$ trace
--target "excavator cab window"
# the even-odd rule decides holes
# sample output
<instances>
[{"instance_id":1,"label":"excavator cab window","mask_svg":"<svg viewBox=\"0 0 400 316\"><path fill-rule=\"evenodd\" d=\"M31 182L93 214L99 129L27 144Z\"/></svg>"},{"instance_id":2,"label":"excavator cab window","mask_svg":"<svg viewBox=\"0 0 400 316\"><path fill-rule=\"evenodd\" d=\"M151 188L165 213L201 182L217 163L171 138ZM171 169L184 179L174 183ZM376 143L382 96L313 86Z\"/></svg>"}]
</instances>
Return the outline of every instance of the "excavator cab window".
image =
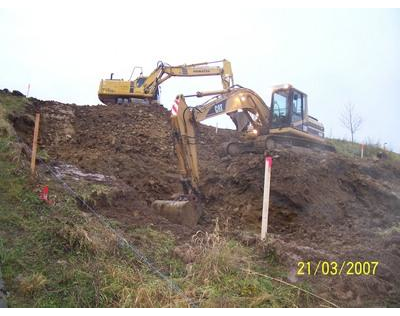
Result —
<instances>
[{"instance_id":1,"label":"excavator cab window","mask_svg":"<svg viewBox=\"0 0 400 316\"><path fill-rule=\"evenodd\" d=\"M272 128L287 126L289 122L288 117L289 119L288 106L288 91L286 90L280 90L282 91L278 91L274 92L272 99L273 114L272 119Z\"/></svg>"},{"instance_id":2,"label":"excavator cab window","mask_svg":"<svg viewBox=\"0 0 400 316\"><path fill-rule=\"evenodd\" d=\"M292 123L295 122L302 120L303 114L303 95L300 93L296 91L293 92L292 107Z\"/></svg>"},{"instance_id":3,"label":"excavator cab window","mask_svg":"<svg viewBox=\"0 0 400 316\"><path fill-rule=\"evenodd\" d=\"M138 88L141 87L144 83L146 79L146 77L141 77L137 78L137 86Z\"/></svg>"}]
</instances>

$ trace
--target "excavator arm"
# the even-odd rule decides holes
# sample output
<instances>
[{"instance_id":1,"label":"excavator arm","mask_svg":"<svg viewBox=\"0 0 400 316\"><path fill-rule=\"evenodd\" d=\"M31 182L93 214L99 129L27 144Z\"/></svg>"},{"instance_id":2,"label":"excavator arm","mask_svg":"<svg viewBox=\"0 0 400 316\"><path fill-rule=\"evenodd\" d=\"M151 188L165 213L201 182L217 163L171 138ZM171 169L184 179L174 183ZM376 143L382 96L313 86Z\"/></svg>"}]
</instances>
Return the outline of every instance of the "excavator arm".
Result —
<instances>
[{"instance_id":1,"label":"excavator arm","mask_svg":"<svg viewBox=\"0 0 400 316\"><path fill-rule=\"evenodd\" d=\"M178 159L178 170L181 176L181 180L184 195L192 195L199 196L199 172L197 152L196 135L197 134L196 127L197 122L195 120L192 109L189 108L184 97L180 94L175 100L178 110L176 114L171 116L171 122L173 133L174 143L176 155Z\"/></svg>"}]
</instances>

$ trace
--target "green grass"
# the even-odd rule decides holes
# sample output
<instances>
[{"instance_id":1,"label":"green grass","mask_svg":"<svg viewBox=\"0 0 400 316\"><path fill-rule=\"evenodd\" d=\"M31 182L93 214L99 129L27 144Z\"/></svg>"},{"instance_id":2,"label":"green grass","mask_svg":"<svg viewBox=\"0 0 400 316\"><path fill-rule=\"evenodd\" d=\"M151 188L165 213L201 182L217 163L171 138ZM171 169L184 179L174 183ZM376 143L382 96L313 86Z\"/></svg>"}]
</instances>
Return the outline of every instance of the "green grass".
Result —
<instances>
[{"instance_id":1,"label":"green grass","mask_svg":"<svg viewBox=\"0 0 400 316\"><path fill-rule=\"evenodd\" d=\"M0 90L0 137L6 137L14 135L14 131L13 130L7 121L7 115L13 112L16 113L22 112L25 108L30 102L28 98L22 97L18 97L7 94Z\"/></svg>"},{"instance_id":2,"label":"green grass","mask_svg":"<svg viewBox=\"0 0 400 316\"><path fill-rule=\"evenodd\" d=\"M28 98L22 97L13 96L13 95L5 93L1 91L0 92L0 106L8 112L15 111L13 112L18 112L23 111L24 107L28 104L30 104L30 100Z\"/></svg>"},{"instance_id":3,"label":"green grass","mask_svg":"<svg viewBox=\"0 0 400 316\"><path fill-rule=\"evenodd\" d=\"M337 139L329 139L328 142L335 147L337 152L348 157L355 158L360 158L361 152L361 144L355 142L353 143L348 141ZM364 147L364 158L369 159L376 158L378 153L383 151L382 147L378 144L366 144ZM385 152L389 161L400 161L400 155L394 152L386 150Z\"/></svg>"},{"instance_id":4,"label":"green grass","mask_svg":"<svg viewBox=\"0 0 400 316\"><path fill-rule=\"evenodd\" d=\"M116 238L96 217L81 211L74 198L66 194L61 185L43 176L33 181L17 148L14 139L10 135L0 135L0 267L9 295L7 299L10 307L187 307L188 303L182 295L172 292L165 282L150 271L148 267L139 262L129 250L121 248ZM278 307L317 306L318 302L294 289L256 275L246 273L243 269L249 269L281 278L285 273L271 255L261 256L256 251L224 236L217 229L212 233L198 234L182 248L193 259L188 262L176 254L177 239L170 233L158 231L148 226L128 228L114 220L111 225L118 230L125 229L122 233L165 274L169 275L184 291L185 296L196 302L201 307ZM38 198L37 184L50 186L50 198L56 202L49 206ZM5 118L5 113L16 110L22 104L18 101L4 108L2 98L0 117L8 129L13 130ZM83 193L83 198L90 199L92 193L107 194L108 188L97 186L88 187L88 191Z\"/></svg>"},{"instance_id":5,"label":"green grass","mask_svg":"<svg viewBox=\"0 0 400 316\"><path fill-rule=\"evenodd\" d=\"M137 289L139 276L147 279L161 289L165 290L165 285L145 269L133 258L120 251L113 236L95 219L80 212L72 199L58 195L57 204L51 207L40 201L26 177L17 175L16 167L4 160L2 155L0 159L1 180L0 189L2 196L0 203L0 263L5 284L10 294L8 302L11 307L50 307L54 306L73 307L120 306L121 295L120 290L129 290L134 294ZM160 303L166 304L164 300L154 302L155 306ZM137 301L138 306L147 305L143 302Z\"/></svg>"},{"instance_id":6,"label":"green grass","mask_svg":"<svg viewBox=\"0 0 400 316\"><path fill-rule=\"evenodd\" d=\"M18 168L6 160L7 146L3 140L1 144L0 163L1 176L0 189L2 196L0 203L0 227L1 249L0 254L3 277L11 294L8 300L11 306L51 306L60 305L73 306L73 292L71 291L70 302L61 301L59 296L53 294L63 274L58 268L57 260L68 259L68 254L64 250L65 246L54 233L59 229L59 220L52 218L56 213L52 210L37 197L25 176L18 175ZM75 279L76 284L82 284L80 277Z\"/></svg>"}]
</instances>

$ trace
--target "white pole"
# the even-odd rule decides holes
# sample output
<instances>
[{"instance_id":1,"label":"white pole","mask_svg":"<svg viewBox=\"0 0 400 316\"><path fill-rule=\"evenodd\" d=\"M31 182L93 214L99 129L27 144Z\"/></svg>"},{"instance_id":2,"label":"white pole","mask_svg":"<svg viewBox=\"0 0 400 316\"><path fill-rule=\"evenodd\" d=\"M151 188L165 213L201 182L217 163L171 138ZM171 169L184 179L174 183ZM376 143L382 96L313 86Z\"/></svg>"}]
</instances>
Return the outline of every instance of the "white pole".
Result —
<instances>
[{"instance_id":1,"label":"white pole","mask_svg":"<svg viewBox=\"0 0 400 316\"><path fill-rule=\"evenodd\" d=\"M270 186L271 177L272 161L272 157L265 157L265 168L264 185L263 204L262 215L261 236L261 240L264 240L266 237L268 226L268 214L269 208Z\"/></svg>"},{"instance_id":2,"label":"white pole","mask_svg":"<svg viewBox=\"0 0 400 316\"><path fill-rule=\"evenodd\" d=\"M218 122L216 122L216 130L215 131L217 135L218 132Z\"/></svg>"},{"instance_id":3,"label":"white pole","mask_svg":"<svg viewBox=\"0 0 400 316\"><path fill-rule=\"evenodd\" d=\"M361 144L361 160L363 158L364 154L364 144Z\"/></svg>"}]
</instances>

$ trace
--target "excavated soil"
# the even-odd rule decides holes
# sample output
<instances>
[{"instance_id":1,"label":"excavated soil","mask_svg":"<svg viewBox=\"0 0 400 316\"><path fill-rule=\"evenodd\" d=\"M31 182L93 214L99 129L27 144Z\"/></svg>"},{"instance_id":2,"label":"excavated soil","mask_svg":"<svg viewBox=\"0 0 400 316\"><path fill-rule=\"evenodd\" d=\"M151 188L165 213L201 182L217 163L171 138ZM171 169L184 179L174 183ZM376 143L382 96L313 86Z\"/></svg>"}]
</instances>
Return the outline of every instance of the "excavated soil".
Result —
<instances>
[{"instance_id":1,"label":"excavated soil","mask_svg":"<svg viewBox=\"0 0 400 316\"><path fill-rule=\"evenodd\" d=\"M154 199L167 199L181 190L169 124L169 111L160 106L130 105L95 106L77 106L48 101L33 100L33 104L24 115L16 115L11 117L17 132L28 144L31 140L33 112L40 111L42 116L39 146L48 153L51 163L60 166L68 164L80 169L82 173L103 174L113 189L106 198L100 194L96 206L102 214L119 221L127 227L149 225L157 229L172 231L179 242L185 243L197 230L211 230L217 217L225 231L241 241L253 245L259 254L274 253L288 272L288 280L294 282L307 280L321 296L332 300L341 306L400 306L400 165L387 161L350 159L335 153L315 151L303 148L280 148L269 154L273 157L269 230L270 236L267 242L261 243L254 237L259 233L263 193L264 155L250 154L234 157L220 157L218 153L220 144L236 136L234 131L219 130L217 134L214 128L201 126L198 143L201 171L201 190L204 195L204 213L197 226L192 228L174 224L152 213L150 205ZM296 276L298 261L311 261L316 264L320 261L380 261L376 276L323 276L319 274L306 277Z\"/></svg>"}]
</instances>

